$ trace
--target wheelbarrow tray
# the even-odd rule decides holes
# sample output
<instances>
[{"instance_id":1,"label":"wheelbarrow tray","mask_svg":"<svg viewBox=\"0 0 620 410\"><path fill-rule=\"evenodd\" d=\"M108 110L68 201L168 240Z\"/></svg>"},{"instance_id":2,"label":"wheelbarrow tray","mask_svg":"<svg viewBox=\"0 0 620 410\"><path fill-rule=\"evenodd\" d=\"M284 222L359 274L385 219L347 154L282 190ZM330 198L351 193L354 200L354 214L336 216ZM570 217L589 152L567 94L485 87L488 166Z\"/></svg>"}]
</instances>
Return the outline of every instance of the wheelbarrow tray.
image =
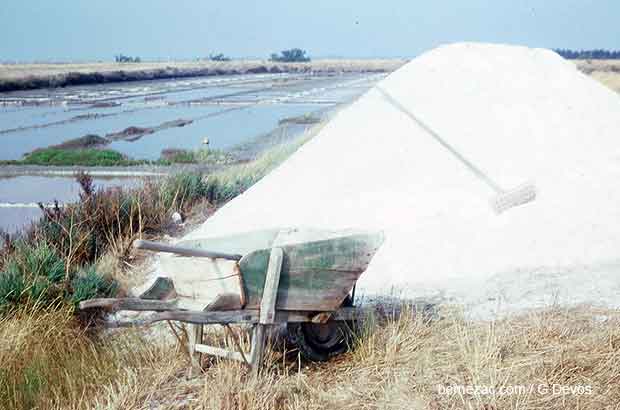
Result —
<instances>
[{"instance_id":1,"label":"wheelbarrow tray","mask_svg":"<svg viewBox=\"0 0 620 410\"><path fill-rule=\"evenodd\" d=\"M218 259L172 256L162 259L162 267L173 281L180 307L203 310L219 296L239 294L239 307L247 309L258 309L262 298L271 249L277 246L284 251L275 309L298 311L334 311L340 306L370 262L374 254L384 240L381 233L361 233L290 229L279 229L223 237L207 238L181 242L177 245L191 249L204 249L244 254L239 262ZM162 293L151 289L148 294ZM154 298L144 294L143 298Z\"/></svg>"}]
</instances>

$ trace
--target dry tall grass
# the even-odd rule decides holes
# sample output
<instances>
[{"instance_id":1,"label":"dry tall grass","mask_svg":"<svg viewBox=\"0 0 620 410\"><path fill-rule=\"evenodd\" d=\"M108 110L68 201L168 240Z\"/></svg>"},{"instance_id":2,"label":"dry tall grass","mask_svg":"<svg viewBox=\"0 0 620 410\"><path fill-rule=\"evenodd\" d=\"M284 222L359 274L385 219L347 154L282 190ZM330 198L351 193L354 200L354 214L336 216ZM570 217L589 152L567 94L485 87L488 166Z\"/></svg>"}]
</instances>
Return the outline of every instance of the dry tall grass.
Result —
<instances>
[{"instance_id":1,"label":"dry tall grass","mask_svg":"<svg viewBox=\"0 0 620 410\"><path fill-rule=\"evenodd\" d=\"M228 361L206 360L204 374L195 378L186 378L187 361L178 347L147 343L133 335L93 341L69 325L72 319L64 313L52 312L34 317L26 314L0 322L0 356L13 387L7 390L3 380L0 404L7 408L24 409L36 405L43 409L241 409L529 409L617 409L620 403L620 313L589 308L553 309L494 322L471 322L458 313L448 313L430 323L406 313L397 318L368 324L354 350L327 363L317 364L299 361L295 354L272 353L269 365L260 377L254 379L242 365ZM43 384L29 374L42 374L49 383Z\"/></svg>"},{"instance_id":2,"label":"dry tall grass","mask_svg":"<svg viewBox=\"0 0 620 410\"><path fill-rule=\"evenodd\" d=\"M596 71L591 73L592 77L614 91L620 92L620 72L606 71Z\"/></svg>"},{"instance_id":3,"label":"dry tall grass","mask_svg":"<svg viewBox=\"0 0 620 410\"><path fill-rule=\"evenodd\" d=\"M620 92L620 61L616 60L577 60L576 64L579 69L585 73L591 76L614 91Z\"/></svg>"},{"instance_id":4,"label":"dry tall grass","mask_svg":"<svg viewBox=\"0 0 620 410\"><path fill-rule=\"evenodd\" d=\"M79 324L71 310L62 306L43 308L35 305L21 308L1 318L0 327L0 408L10 410L35 409L87 409L98 401L94 400L118 380L124 380L137 374L144 368L147 372L159 368L180 357L175 350L158 343L148 343L134 331L100 338L87 334Z\"/></svg>"},{"instance_id":5,"label":"dry tall grass","mask_svg":"<svg viewBox=\"0 0 620 410\"><path fill-rule=\"evenodd\" d=\"M169 69L188 70L205 69L227 71L235 70L241 72L261 67L279 67L283 70L293 67L299 70L320 71L392 71L404 64L405 59L320 59L305 63L284 63L265 60L235 60L226 62L208 61L180 61L146 62L127 64L120 64L111 62L89 63L59 63L53 64L43 63L21 64L0 64L0 81L7 80L22 79L30 77L40 77L64 75L71 73L104 73L122 70L127 72L163 70Z\"/></svg>"}]
</instances>

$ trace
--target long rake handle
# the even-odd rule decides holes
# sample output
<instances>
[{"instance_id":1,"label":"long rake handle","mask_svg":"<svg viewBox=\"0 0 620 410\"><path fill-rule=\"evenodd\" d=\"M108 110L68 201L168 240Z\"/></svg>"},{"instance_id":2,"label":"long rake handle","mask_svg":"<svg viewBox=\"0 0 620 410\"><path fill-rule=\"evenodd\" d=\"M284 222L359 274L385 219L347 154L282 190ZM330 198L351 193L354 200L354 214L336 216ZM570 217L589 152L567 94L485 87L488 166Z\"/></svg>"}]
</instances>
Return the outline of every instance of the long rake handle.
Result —
<instances>
[{"instance_id":1,"label":"long rake handle","mask_svg":"<svg viewBox=\"0 0 620 410\"><path fill-rule=\"evenodd\" d=\"M194 257L206 257L214 259L222 259L238 261L242 258L242 255L217 252L174 246L164 244L150 241L140 240L136 240L134 243L134 248L159 252L171 253L183 256Z\"/></svg>"},{"instance_id":2,"label":"long rake handle","mask_svg":"<svg viewBox=\"0 0 620 410\"><path fill-rule=\"evenodd\" d=\"M376 86L377 89L388 102L411 119L419 126L429 134L440 144L456 157L460 161L474 174L488 185L498 194L506 192L481 170L465 157L422 121L411 112L408 110L396 100L388 93L380 87Z\"/></svg>"}]
</instances>

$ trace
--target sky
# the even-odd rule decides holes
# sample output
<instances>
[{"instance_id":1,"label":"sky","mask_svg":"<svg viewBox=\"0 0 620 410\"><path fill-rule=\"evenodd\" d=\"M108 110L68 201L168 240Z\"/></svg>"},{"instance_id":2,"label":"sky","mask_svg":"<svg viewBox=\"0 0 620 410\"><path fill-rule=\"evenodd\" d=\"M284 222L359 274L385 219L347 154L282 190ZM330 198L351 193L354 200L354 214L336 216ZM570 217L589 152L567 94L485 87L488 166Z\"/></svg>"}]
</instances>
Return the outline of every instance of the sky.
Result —
<instances>
[{"instance_id":1,"label":"sky","mask_svg":"<svg viewBox=\"0 0 620 410\"><path fill-rule=\"evenodd\" d=\"M295 47L304 49L313 58L328 57L369 58L413 57L440 44L461 41L475 41L518 44L535 47L585 49L597 48L620 49L620 0L497 0L314 0L310 1L248 0L244 1L178 0L0 0L0 61L111 61L116 54L121 53L150 60L193 59L220 52L235 58L266 58L273 52Z\"/></svg>"}]
</instances>

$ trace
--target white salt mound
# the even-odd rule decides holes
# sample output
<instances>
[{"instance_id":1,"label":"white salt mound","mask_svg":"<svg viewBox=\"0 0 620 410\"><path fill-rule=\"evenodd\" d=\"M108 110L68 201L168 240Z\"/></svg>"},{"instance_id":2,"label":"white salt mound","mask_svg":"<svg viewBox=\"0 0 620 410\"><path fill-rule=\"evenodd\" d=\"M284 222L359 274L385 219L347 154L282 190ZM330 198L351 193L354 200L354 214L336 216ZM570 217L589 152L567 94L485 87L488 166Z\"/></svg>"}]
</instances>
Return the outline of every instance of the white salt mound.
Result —
<instances>
[{"instance_id":1,"label":"white salt mound","mask_svg":"<svg viewBox=\"0 0 620 410\"><path fill-rule=\"evenodd\" d=\"M316 137L252 188L226 205L188 237L209 237L282 226L298 226L325 229L377 229L385 231L386 241L359 282L358 292L368 295L396 294L406 297L430 297L467 304L477 313L489 315L560 303L620 304L620 97L578 71L574 65L548 50L512 46L468 43L443 46L421 55L382 81L379 85L504 188L510 188L531 180L539 190L537 200L496 215L488 203L495 193L403 113L391 106L375 88L338 114Z\"/></svg>"}]
</instances>

